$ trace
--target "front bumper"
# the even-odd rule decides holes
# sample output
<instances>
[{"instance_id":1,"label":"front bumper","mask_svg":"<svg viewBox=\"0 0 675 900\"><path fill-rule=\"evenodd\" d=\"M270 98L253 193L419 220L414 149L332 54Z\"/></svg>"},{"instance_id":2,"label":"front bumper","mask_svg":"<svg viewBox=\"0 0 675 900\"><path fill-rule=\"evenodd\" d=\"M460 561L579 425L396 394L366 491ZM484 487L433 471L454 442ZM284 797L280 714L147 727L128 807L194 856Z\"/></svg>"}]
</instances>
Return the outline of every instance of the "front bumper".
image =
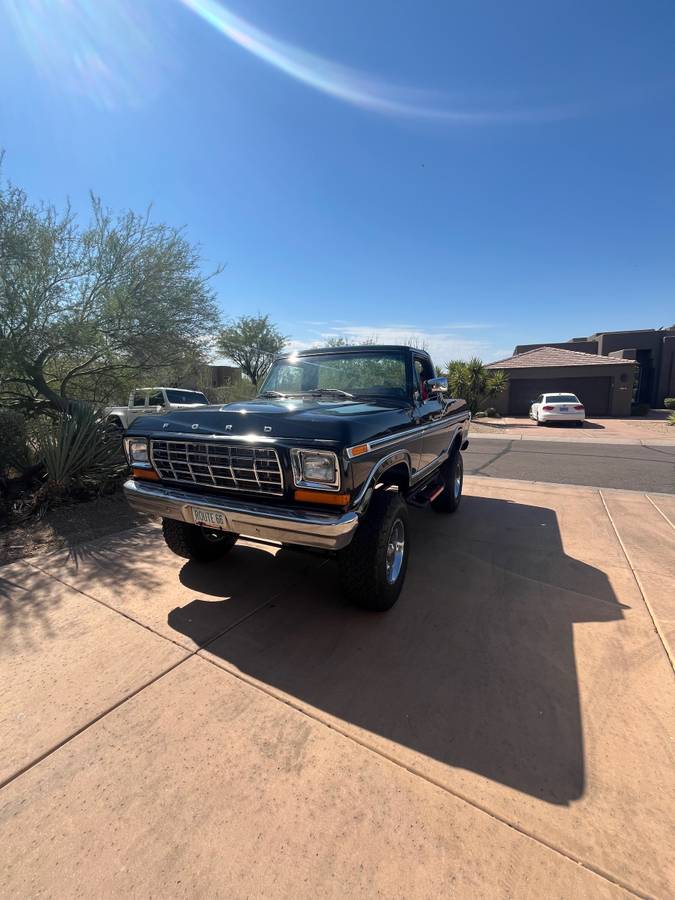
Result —
<instances>
[{"instance_id":1,"label":"front bumper","mask_svg":"<svg viewBox=\"0 0 675 900\"><path fill-rule=\"evenodd\" d=\"M125 482L124 491L127 499L132 507L140 512L194 524L190 507L204 508L217 511L224 515L228 523L228 530L246 536L323 549L338 550L350 543L359 520L356 513L351 511L337 514L330 512L308 510L301 508L269 506L230 497L194 494L175 488L130 479Z\"/></svg>"}]
</instances>

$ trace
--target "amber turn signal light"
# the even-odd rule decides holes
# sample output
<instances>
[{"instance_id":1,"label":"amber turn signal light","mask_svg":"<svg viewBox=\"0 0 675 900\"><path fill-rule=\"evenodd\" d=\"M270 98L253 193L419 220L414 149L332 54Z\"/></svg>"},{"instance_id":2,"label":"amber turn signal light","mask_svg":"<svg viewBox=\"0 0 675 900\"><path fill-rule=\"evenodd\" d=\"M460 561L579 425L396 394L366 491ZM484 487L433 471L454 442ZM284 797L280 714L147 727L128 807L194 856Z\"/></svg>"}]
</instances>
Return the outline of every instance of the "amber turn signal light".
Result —
<instances>
[{"instance_id":1,"label":"amber turn signal light","mask_svg":"<svg viewBox=\"0 0 675 900\"><path fill-rule=\"evenodd\" d=\"M160 480L159 476L153 469L149 469L137 467L132 467L132 476L136 479L156 481Z\"/></svg>"},{"instance_id":2,"label":"amber turn signal light","mask_svg":"<svg viewBox=\"0 0 675 900\"><path fill-rule=\"evenodd\" d=\"M349 448L348 455L352 458L362 455L369 452L371 448L368 443L365 443Z\"/></svg>"},{"instance_id":3,"label":"amber turn signal light","mask_svg":"<svg viewBox=\"0 0 675 900\"><path fill-rule=\"evenodd\" d=\"M344 493L333 493L322 491L302 489L297 489L294 493L294 499L299 502L317 503L341 506L348 506L351 495Z\"/></svg>"}]
</instances>

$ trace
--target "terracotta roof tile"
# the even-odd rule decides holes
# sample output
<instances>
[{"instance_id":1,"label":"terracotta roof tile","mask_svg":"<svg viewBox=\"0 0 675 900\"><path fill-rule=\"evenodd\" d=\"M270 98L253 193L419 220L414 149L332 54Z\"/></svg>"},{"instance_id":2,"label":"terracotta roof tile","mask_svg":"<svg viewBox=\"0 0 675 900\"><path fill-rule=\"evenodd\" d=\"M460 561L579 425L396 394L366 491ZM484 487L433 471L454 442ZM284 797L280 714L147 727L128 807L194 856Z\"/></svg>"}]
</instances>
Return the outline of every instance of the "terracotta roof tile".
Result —
<instances>
[{"instance_id":1,"label":"terracotta roof tile","mask_svg":"<svg viewBox=\"0 0 675 900\"><path fill-rule=\"evenodd\" d=\"M633 360L597 355L551 347L540 347L508 358L487 364L486 368L510 369L523 368L555 367L574 366L601 366L635 364Z\"/></svg>"}]
</instances>

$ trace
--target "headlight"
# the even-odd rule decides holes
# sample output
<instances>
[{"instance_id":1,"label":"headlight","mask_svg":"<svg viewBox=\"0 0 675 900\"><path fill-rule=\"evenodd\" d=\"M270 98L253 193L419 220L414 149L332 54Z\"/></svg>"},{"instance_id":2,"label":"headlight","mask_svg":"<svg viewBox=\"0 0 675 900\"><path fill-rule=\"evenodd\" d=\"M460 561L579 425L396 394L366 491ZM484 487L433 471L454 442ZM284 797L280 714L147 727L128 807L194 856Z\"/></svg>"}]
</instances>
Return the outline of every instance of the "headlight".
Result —
<instances>
[{"instance_id":1,"label":"headlight","mask_svg":"<svg viewBox=\"0 0 675 900\"><path fill-rule=\"evenodd\" d=\"M149 466L148 443L146 439L129 438L125 438L125 447L128 461L132 465Z\"/></svg>"},{"instance_id":2,"label":"headlight","mask_svg":"<svg viewBox=\"0 0 675 900\"><path fill-rule=\"evenodd\" d=\"M295 487L307 487L328 490L339 490L339 474L336 454L330 451L315 451L293 448L291 452L292 463Z\"/></svg>"}]
</instances>

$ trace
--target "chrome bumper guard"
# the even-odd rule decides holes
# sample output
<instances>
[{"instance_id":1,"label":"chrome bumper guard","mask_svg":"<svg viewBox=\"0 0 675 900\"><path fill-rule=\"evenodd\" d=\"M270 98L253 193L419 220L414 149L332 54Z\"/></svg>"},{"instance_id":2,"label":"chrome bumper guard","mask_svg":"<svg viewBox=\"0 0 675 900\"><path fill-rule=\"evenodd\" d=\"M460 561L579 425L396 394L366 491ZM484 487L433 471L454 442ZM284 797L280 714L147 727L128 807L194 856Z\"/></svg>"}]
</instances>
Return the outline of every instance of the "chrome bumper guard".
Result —
<instances>
[{"instance_id":1,"label":"chrome bumper guard","mask_svg":"<svg viewBox=\"0 0 675 900\"><path fill-rule=\"evenodd\" d=\"M129 479L124 485L124 492L131 506L140 512L194 524L191 508L201 508L214 510L224 515L228 524L228 530L249 537L332 550L341 549L349 543L358 524L358 515L351 511L339 514L289 507L269 506L228 497L196 494L165 486L137 481Z\"/></svg>"}]
</instances>

